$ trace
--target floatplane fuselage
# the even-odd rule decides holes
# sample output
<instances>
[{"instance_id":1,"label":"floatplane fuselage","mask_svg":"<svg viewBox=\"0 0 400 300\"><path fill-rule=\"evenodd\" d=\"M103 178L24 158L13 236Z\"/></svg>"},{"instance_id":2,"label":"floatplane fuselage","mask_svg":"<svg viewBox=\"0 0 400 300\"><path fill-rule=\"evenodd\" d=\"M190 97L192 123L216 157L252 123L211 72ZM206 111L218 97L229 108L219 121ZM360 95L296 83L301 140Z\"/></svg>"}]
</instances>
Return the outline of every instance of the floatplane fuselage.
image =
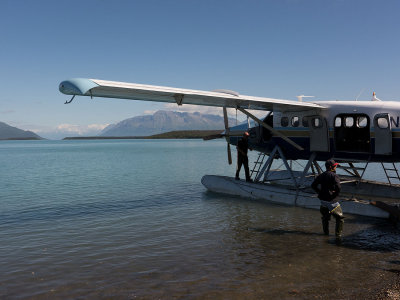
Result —
<instances>
[{"instance_id":1,"label":"floatplane fuselage","mask_svg":"<svg viewBox=\"0 0 400 300\"><path fill-rule=\"evenodd\" d=\"M244 131L250 132L249 147L268 158L263 167L255 173L255 184L236 180L230 177L207 175L203 177L202 182L209 190L242 196L260 198L275 202L319 209L319 202L313 191L307 190L311 178L321 171L318 161L324 161L330 158L349 164L349 168L344 171L355 176L355 180L346 180L345 193L349 198L343 206L345 212L378 217L386 217L394 212L400 220L400 212L393 206L368 201L386 194L388 199L398 199L400 187L392 184L384 163L391 163L399 181L400 175L394 163L400 162L400 102L378 100L374 93L371 101L321 101L309 102L302 101L303 96L298 96L298 101L258 97L243 95L228 90L204 91L92 79L76 78L61 82L59 88L62 93L73 96L66 104L71 102L75 96L99 97L174 103L178 105L188 104L221 107L224 113L225 131L209 138L225 137L228 143L228 160L231 164L230 144L236 146ZM390 184L379 184L363 181L358 171L367 169L354 166L355 162L381 162ZM251 127L246 124L230 127L228 123L227 108L238 109L257 124ZM287 160L304 160L308 161L302 172L292 170ZM282 159L286 167L284 172L270 172L274 158ZM266 112L261 119L253 114L253 110ZM369 197L367 202L355 201L359 196Z\"/></svg>"},{"instance_id":2,"label":"floatplane fuselage","mask_svg":"<svg viewBox=\"0 0 400 300\"><path fill-rule=\"evenodd\" d=\"M245 124L230 128L230 134L227 138L229 143L236 145L240 135L244 130L248 130L250 134L249 143L252 149L269 154L278 144L284 151L287 159L293 160L300 159L307 160L314 151L316 155L316 160L323 161L333 157L339 160L356 162L360 161L377 162L400 162L400 102L368 101L321 101L317 103L321 105L326 109L306 109L291 111L285 111L275 110L262 121L281 133L296 145L291 144L285 139L274 134L261 124L250 128Z\"/></svg>"}]
</instances>

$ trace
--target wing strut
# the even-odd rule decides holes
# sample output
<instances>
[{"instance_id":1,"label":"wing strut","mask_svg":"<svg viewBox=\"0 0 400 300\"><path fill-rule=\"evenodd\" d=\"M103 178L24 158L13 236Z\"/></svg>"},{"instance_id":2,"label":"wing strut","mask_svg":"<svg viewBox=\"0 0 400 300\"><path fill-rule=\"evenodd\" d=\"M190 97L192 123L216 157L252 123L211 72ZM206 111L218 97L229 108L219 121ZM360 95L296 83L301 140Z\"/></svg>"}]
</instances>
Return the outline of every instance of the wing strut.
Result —
<instances>
[{"instance_id":1,"label":"wing strut","mask_svg":"<svg viewBox=\"0 0 400 300\"><path fill-rule=\"evenodd\" d=\"M274 129L270 126L252 114L245 110L239 107L237 107L237 109L267 129L276 135L280 137L287 142L293 146L297 149L301 151L305 149L303 148L299 145L293 141L289 138L284 135L280 132Z\"/></svg>"}]
</instances>

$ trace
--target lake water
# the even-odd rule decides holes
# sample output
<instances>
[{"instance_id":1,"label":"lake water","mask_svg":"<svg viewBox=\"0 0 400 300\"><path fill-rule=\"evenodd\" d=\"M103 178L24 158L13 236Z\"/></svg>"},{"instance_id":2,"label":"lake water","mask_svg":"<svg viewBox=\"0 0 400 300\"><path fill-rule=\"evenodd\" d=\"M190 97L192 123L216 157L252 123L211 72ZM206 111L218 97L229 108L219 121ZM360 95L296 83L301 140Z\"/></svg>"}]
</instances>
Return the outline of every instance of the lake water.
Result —
<instances>
[{"instance_id":1,"label":"lake water","mask_svg":"<svg viewBox=\"0 0 400 300\"><path fill-rule=\"evenodd\" d=\"M278 205L208 192L200 183L203 174L234 175L235 166L226 164L226 145L224 141L178 140L102 140L94 141L0 141L0 299L155 299L195 298L224 299L367 298L379 288L382 281L399 275L400 269L400 231L384 220L347 216L342 245L336 245L334 238L321 235L320 215L318 211Z\"/></svg>"}]
</instances>

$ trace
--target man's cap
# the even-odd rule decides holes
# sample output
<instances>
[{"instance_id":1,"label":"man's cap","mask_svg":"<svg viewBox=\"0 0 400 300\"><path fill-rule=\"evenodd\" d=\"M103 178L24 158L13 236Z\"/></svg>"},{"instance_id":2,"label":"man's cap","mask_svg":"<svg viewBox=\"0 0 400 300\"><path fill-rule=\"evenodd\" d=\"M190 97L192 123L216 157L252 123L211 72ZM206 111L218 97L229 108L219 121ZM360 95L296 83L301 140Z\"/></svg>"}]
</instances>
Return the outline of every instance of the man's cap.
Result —
<instances>
[{"instance_id":1,"label":"man's cap","mask_svg":"<svg viewBox=\"0 0 400 300\"><path fill-rule=\"evenodd\" d=\"M249 134L247 131L245 132L244 133L245 136L249 136Z\"/></svg>"},{"instance_id":2,"label":"man's cap","mask_svg":"<svg viewBox=\"0 0 400 300\"><path fill-rule=\"evenodd\" d=\"M330 159L326 161L325 164L326 168L330 168L328 169L335 167L339 165L339 163L337 163L332 159Z\"/></svg>"}]
</instances>

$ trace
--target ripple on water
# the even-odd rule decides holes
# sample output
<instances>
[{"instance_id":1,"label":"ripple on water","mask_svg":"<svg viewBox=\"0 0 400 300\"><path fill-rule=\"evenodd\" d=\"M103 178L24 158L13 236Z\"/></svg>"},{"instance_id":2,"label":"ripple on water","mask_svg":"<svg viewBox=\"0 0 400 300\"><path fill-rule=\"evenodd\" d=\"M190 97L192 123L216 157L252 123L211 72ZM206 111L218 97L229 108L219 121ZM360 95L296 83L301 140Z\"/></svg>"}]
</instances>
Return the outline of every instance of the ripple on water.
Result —
<instances>
[{"instance_id":1,"label":"ripple on water","mask_svg":"<svg viewBox=\"0 0 400 300\"><path fill-rule=\"evenodd\" d=\"M200 141L158 141L44 142L6 143L0 144L2 171L0 178L6 189L0 189L0 298L141 298L306 298L319 297L322 289L326 296L348 298L367 294L381 274L395 274L400 267L398 230L386 222L350 216L346 218L344 238L340 246L335 245L333 237L327 238L321 234L319 211L280 206L206 192L200 183L201 176L208 173L233 174L235 170L225 164L226 145L221 142L205 144Z\"/></svg>"}]
</instances>

